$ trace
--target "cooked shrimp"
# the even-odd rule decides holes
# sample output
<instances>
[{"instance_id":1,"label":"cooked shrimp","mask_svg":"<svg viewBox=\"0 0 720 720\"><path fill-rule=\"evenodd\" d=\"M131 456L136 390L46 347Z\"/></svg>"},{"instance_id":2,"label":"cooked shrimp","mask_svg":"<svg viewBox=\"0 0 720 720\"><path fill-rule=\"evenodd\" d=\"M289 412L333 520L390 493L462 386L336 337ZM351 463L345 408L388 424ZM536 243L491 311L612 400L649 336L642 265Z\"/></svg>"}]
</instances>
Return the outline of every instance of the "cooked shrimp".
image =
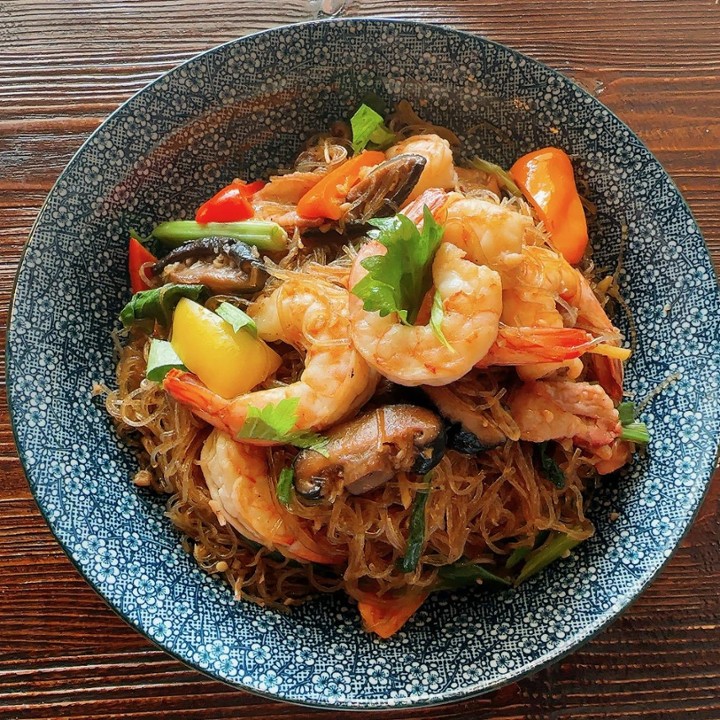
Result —
<instances>
[{"instance_id":1,"label":"cooked shrimp","mask_svg":"<svg viewBox=\"0 0 720 720\"><path fill-rule=\"evenodd\" d=\"M301 197L318 183L325 174L321 172L295 172L284 175L273 176L267 184L252 197L251 202L256 219L272 221L291 231L295 228L304 229L320 226L323 222L323 218L317 219L301 218L296 211L296 206Z\"/></svg>"},{"instance_id":2,"label":"cooked shrimp","mask_svg":"<svg viewBox=\"0 0 720 720\"><path fill-rule=\"evenodd\" d=\"M368 363L393 382L406 386L427 385L442 385L455 381L467 373L489 350L496 338L501 307L501 289L499 275L488 268L465 260L463 251L448 243L442 243L435 256L432 270L434 285L441 298L444 312L441 329L451 349L443 344L429 325L402 326L394 313L381 317L379 313L365 311L362 300L350 295L351 334L354 345ZM350 274L349 287L354 287L367 273L360 263L367 257L386 253L386 249L381 243L373 241L366 244L357 255Z\"/></svg>"},{"instance_id":3,"label":"cooked shrimp","mask_svg":"<svg viewBox=\"0 0 720 720\"><path fill-rule=\"evenodd\" d=\"M519 211L519 207L508 203L494 202L486 198L470 197L454 200L450 197L447 207L447 219L445 224L444 239L459 247L467 253L468 258L477 263L487 265L500 272L513 268L520 264L523 258L522 253L529 236L535 232L535 226L531 217Z\"/></svg>"},{"instance_id":4,"label":"cooked shrimp","mask_svg":"<svg viewBox=\"0 0 720 720\"><path fill-rule=\"evenodd\" d=\"M244 537L271 550L277 549L287 556L299 560L331 564L339 559L305 533L294 533L285 518L288 514L273 498L273 490L264 449L234 442L227 434L214 430L206 440L201 451L200 464L212 500L211 505L222 525L227 521Z\"/></svg>"},{"instance_id":5,"label":"cooked shrimp","mask_svg":"<svg viewBox=\"0 0 720 720\"><path fill-rule=\"evenodd\" d=\"M435 220L444 225L446 218L446 209L449 203L462 196L458 193L447 193L446 191L435 188L429 188L421 193L416 199L410 202L402 208L401 212L422 229L425 205L430 210Z\"/></svg>"},{"instance_id":6,"label":"cooked shrimp","mask_svg":"<svg viewBox=\"0 0 720 720\"><path fill-rule=\"evenodd\" d=\"M298 399L296 430L322 430L350 415L367 401L375 390L377 376L354 347L350 339L347 290L319 279L290 276L270 294L257 301L249 309L249 313L254 317L260 337L267 341L283 341L305 352L305 367L299 380L292 384L256 391L228 400L214 394L190 374L173 371L166 376L163 386L175 399L189 407L195 414L235 437L244 425L249 407L261 408L288 399Z\"/></svg>"},{"instance_id":7,"label":"cooked shrimp","mask_svg":"<svg viewBox=\"0 0 720 720\"><path fill-rule=\"evenodd\" d=\"M562 328L567 325L589 331L615 345L619 336L584 276L558 253L539 244L543 238L529 215L509 203L498 203L482 198L455 199L449 195L443 211L447 213L444 239L465 250L470 260L487 265L500 273L503 284L503 309L501 321L511 327ZM518 371L522 379L529 380L547 376L560 370L575 378L582 370L581 360L573 359L550 363L543 361L540 352L535 363L527 362ZM613 398L618 401L622 386L622 365L619 361L603 357L591 362L598 367L597 376ZM567 309L564 316L558 309L558 305ZM434 195L434 201L438 206L442 200Z\"/></svg>"},{"instance_id":8,"label":"cooked shrimp","mask_svg":"<svg viewBox=\"0 0 720 720\"><path fill-rule=\"evenodd\" d=\"M548 248L536 246L524 248L522 262L511 272L502 274L507 288L503 295L503 321L511 325L531 325L541 327L560 327L570 325L590 332L610 344L618 344L619 332L613 325L593 291L586 277L570 264L559 254ZM597 367L596 376L605 390L617 402L621 401L622 393L623 366L620 361L610 358L592 356L591 367ZM544 376L569 363L529 366L520 371L521 377L527 380ZM579 361L575 361L574 372L578 371ZM558 305L564 309L564 314L558 310Z\"/></svg>"},{"instance_id":9,"label":"cooked shrimp","mask_svg":"<svg viewBox=\"0 0 720 720\"><path fill-rule=\"evenodd\" d=\"M410 153L420 155L426 159L427 163L416 185L408 197L410 201L415 199L428 188L439 188L449 190L454 188L458 181L453 160L453 155L448 141L434 134L412 136L388 149L386 155L389 159L401 154Z\"/></svg>"},{"instance_id":10,"label":"cooked shrimp","mask_svg":"<svg viewBox=\"0 0 720 720\"><path fill-rule=\"evenodd\" d=\"M511 393L508 402L510 413L520 429L521 439L533 442L571 438L575 443L592 447L611 444L621 433L619 417L612 400L600 386L582 382L556 381L537 381L525 383Z\"/></svg>"},{"instance_id":11,"label":"cooked shrimp","mask_svg":"<svg viewBox=\"0 0 720 720\"><path fill-rule=\"evenodd\" d=\"M488 367L494 365L521 366L542 363L560 363L582 356L596 341L591 334L579 329L568 328L502 327L499 331L496 341L486 356L478 363L476 367Z\"/></svg>"}]
</instances>

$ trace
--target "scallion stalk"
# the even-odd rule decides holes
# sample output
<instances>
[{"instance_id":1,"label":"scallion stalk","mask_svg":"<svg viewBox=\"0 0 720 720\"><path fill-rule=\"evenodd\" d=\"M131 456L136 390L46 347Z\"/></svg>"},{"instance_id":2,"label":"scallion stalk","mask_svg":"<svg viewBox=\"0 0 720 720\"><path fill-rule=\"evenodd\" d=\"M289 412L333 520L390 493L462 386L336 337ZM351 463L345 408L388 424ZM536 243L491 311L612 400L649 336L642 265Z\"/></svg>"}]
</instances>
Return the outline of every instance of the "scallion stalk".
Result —
<instances>
[{"instance_id":1,"label":"scallion stalk","mask_svg":"<svg viewBox=\"0 0 720 720\"><path fill-rule=\"evenodd\" d=\"M202 224L189 220L176 220L162 223L154 228L151 235L164 245L172 248L177 247L189 241L215 236L234 238L265 251L272 252L286 250L288 241L288 236L284 229L276 223L267 221L251 220L223 223L212 223Z\"/></svg>"},{"instance_id":2,"label":"scallion stalk","mask_svg":"<svg viewBox=\"0 0 720 720\"><path fill-rule=\"evenodd\" d=\"M493 163L477 157L469 162L475 168L495 177L501 189L505 190L510 194L514 196L522 196L522 192L512 178L509 173L499 166Z\"/></svg>"},{"instance_id":3,"label":"scallion stalk","mask_svg":"<svg viewBox=\"0 0 720 720\"><path fill-rule=\"evenodd\" d=\"M519 574L515 583L517 586L577 546L582 540L571 537L563 533L558 533L547 540L544 544L527 555L526 560Z\"/></svg>"},{"instance_id":4,"label":"scallion stalk","mask_svg":"<svg viewBox=\"0 0 720 720\"><path fill-rule=\"evenodd\" d=\"M633 422L622 427L620 438L627 441L644 444L648 443L650 439L649 431L645 423L639 422Z\"/></svg>"}]
</instances>

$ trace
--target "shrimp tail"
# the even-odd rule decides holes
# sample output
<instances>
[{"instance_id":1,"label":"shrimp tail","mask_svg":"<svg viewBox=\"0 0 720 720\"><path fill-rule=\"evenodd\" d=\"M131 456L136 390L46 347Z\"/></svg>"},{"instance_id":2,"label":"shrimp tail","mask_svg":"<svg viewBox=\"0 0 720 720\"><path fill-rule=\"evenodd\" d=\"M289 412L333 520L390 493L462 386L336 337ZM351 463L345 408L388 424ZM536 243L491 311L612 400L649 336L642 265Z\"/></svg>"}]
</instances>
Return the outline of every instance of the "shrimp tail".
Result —
<instances>
[{"instance_id":1,"label":"shrimp tail","mask_svg":"<svg viewBox=\"0 0 720 720\"><path fill-rule=\"evenodd\" d=\"M421 228L424 214L424 207L427 206L435 219L442 224L444 221L444 210L449 198L448 192L438 188L429 188L422 193L419 197L409 203L402 209L402 213Z\"/></svg>"},{"instance_id":2,"label":"shrimp tail","mask_svg":"<svg viewBox=\"0 0 720 720\"><path fill-rule=\"evenodd\" d=\"M209 390L194 374L176 369L172 369L167 374L163 382L163 386L166 392L178 402L189 409L193 414L232 436L236 436L244 422L244 414L238 423L231 413L232 402Z\"/></svg>"},{"instance_id":3,"label":"shrimp tail","mask_svg":"<svg viewBox=\"0 0 720 720\"><path fill-rule=\"evenodd\" d=\"M505 365L514 366L539 363L553 363L562 362L580 357L597 341L591 334L579 329L569 328L502 327L499 332L497 340L486 356L476 366L483 368L493 365Z\"/></svg>"},{"instance_id":4,"label":"shrimp tail","mask_svg":"<svg viewBox=\"0 0 720 720\"><path fill-rule=\"evenodd\" d=\"M621 403L623 396L623 388L624 366L621 360L600 355L594 354L588 354L585 359L587 364L589 376L597 380L600 385L605 391L615 404Z\"/></svg>"}]
</instances>

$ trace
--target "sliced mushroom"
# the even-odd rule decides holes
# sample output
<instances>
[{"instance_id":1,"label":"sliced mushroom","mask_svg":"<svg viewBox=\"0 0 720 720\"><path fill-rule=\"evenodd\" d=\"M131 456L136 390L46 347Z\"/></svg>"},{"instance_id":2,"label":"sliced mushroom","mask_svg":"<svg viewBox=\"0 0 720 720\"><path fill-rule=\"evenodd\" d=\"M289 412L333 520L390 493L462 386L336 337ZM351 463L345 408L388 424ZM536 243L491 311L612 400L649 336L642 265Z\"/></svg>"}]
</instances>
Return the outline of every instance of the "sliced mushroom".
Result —
<instances>
[{"instance_id":1,"label":"sliced mushroom","mask_svg":"<svg viewBox=\"0 0 720 720\"><path fill-rule=\"evenodd\" d=\"M477 410L453 392L449 386L432 387L428 386L423 388L443 416L453 424L448 431L448 446L464 454L478 454L502 444L507 438L488 414Z\"/></svg>"},{"instance_id":2,"label":"sliced mushroom","mask_svg":"<svg viewBox=\"0 0 720 720\"><path fill-rule=\"evenodd\" d=\"M329 498L333 492L343 488L353 494L363 494L381 485L402 471L423 474L429 472L443 457L445 449L445 435L442 420L432 411L410 405L392 405L375 409L336 427L328 433L327 457L315 450L304 450L296 457L294 483L297 494L305 500L316 501Z\"/></svg>"},{"instance_id":3,"label":"sliced mushroom","mask_svg":"<svg viewBox=\"0 0 720 720\"><path fill-rule=\"evenodd\" d=\"M397 213L399 207L410 194L417 183L428 161L421 155L408 153L399 155L380 164L350 190L346 199L351 204L344 217L345 224L362 224L374 217L385 217Z\"/></svg>"},{"instance_id":4,"label":"sliced mushroom","mask_svg":"<svg viewBox=\"0 0 720 720\"><path fill-rule=\"evenodd\" d=\"M250 294L259 291L264 285L268 276L257 249L232 238L214 236L186 243L173 250L153 266L153 273L161 278L165 283L170 282L181 284L204 284L216 293L229 293Z\"/></svg>"}]
</instances>

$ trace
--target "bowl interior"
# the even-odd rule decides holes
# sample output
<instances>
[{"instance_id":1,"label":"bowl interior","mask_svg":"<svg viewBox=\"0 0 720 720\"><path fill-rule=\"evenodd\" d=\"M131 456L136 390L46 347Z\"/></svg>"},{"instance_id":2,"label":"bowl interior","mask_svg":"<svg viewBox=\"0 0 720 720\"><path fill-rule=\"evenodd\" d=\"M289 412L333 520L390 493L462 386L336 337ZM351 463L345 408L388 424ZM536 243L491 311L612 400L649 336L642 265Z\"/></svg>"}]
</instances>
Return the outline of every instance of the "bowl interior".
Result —
<instances>
[{"instance_id":1,"label":"bowl interior","mask_svg":"<svg viewBox=\"0 0 720 720\"><path fill-rule=\"evenodd\" d=\"M54 187L35 227L19 273L9 335L9 391L18 446L34 493L53 531L79 569L118 612L163 647L205 672L252 690L294 701L359 708L441 702L488 690L535 669L570 650L612 619L648 582L673 550L694 514L714 466L720 411L717 285L703 240L676 187L634 134L598 102L561 75L506 48L469 35L408 22L343 20L282 28L242 39L200 55L149 86L114 113L80 150ZM217 188L237 176L253 179L290 164L306 137L351 114L366 93L373 91L392 104L406 98L423 117L451 128L461 137L465 155L479 154L506 167L524 151L557 144L572 153L578 174L597 210L590 225L596 263L614 269L623 240L621 287L630 309L638 346L628 366L627 390L640 401L668 377L674 380L642 411L653 437L647 452L597 493L590 513L598 533L572 555L518 589L490 596L479 590L433 596L394 640L383 643L362 632L355 611L343 597L325 597L285 615L234 600L228 587L197 569L163 512L164 501L130 484L136 458L116 436L100 402L90 400L93 382L113 382L114 364L110 333L129 294L125 270L128 229L145 233L161 220L186 217ZM617 321L630 334L627 317Z\"/></svg>"}]
</instances>

